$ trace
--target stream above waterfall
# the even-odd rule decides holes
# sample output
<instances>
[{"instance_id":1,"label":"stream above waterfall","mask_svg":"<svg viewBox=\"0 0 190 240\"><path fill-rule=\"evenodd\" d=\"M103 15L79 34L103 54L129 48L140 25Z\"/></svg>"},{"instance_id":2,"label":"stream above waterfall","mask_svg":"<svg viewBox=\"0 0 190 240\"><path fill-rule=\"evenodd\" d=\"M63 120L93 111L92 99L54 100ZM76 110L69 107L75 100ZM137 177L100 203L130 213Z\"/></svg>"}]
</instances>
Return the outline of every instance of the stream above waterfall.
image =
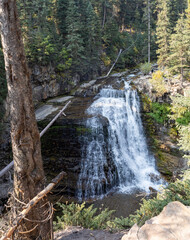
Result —
<instances>
[{"instance_id":1,"label":"stream above waterfall","mask_svg":"<svg viewBox=\"0 0 190 240\"><path fill-rule=\"evenodd\" d=\"M159 186L164 182L161 179L160 175L156 169L155 160L152 154L149 152L142 124L140 113L140 101L136 90L131 89L130 84L126 82L123 90L118 90L114 89L110 86L102 89L98 95L96 96L94 101L86 111L91 117L86 120L86 127L90 130L81 138L82 148L81 171L79 175L77 187L78 187L77 196L80 200L102 197L108 192L114 188L123 193L132 193L136 191L140 191L149 192L149 188L159 190ZM108 123L107 130L102 124L102 118L106 119Z\"/></svg>"}]
</instances>

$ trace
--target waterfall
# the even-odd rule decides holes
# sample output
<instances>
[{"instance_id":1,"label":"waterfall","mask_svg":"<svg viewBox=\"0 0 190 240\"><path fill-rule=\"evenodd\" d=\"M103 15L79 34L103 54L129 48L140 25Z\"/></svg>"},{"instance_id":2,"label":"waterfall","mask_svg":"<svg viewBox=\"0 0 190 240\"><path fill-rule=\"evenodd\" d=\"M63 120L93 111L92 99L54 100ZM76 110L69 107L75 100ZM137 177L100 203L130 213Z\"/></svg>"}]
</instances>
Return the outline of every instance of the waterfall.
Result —
<instances>
[{"instance_id":1,"label":"waterfall","mask_svg":"<svg viewBox=\"0 0 190 240\"><path fill-rule=\"evenodd\" d=\"M86 125L90 132L83 137L81 172L79 176L78 185L78 197L80 200L101 196L110 190L111 188L116 187L122 192L129 193L136 190L139 190L148 192L150 187L157 189L161 183L160 177L155 167L155 158L149 153L143 128L140 113L140 101L136 90L132 90L129 83L125 82L125 90L116 90L111 88L106 88L101 90L96 99L87 110L87 112L91 117L87 120Z\"/></svg>"}]
</instances>

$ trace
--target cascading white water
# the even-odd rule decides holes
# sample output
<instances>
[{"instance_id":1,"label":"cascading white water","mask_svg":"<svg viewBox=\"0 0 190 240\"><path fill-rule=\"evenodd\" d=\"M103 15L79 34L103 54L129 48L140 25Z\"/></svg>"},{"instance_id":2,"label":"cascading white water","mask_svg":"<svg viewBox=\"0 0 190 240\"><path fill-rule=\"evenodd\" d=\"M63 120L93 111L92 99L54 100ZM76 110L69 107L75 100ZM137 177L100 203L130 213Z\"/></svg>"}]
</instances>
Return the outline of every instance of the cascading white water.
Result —
<instances>
[{"instance_id":1,"label":"cascading white water","mask_svg":"<svg viewBox=\"0 0 190 240\"><path fill-rule=\"evenodd\" d=\"M140 113L140 102L136 90L132 90L129 83L125 82L125 90L115 90L110 88L102 89L98 96L98 99L88 108L87 113L93 117L88 119L86 125L91 130L91 134L87 134L83 140L84 145L82 151L82 157L81 172L79 176L78 185L79 190L78 195L79 199L84 199L97 196L100 196L109 190L113 185L118 186L120 191L125 192L131 192L134 190L142 190L148 192L150 187L157 189L161 183L158 172L155 167L155 158L149 153L143 129ZM105 132L100 116L101 116L108 120L107 135Z\"/></svg>"}]
</instances>

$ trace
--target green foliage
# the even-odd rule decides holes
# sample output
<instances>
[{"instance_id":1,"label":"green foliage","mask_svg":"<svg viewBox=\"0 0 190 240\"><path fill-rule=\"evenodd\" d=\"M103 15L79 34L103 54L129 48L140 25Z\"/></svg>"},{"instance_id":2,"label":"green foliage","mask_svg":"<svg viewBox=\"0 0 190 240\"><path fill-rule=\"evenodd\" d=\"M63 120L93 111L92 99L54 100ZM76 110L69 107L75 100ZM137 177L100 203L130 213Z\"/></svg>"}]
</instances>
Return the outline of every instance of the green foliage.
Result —
<instances>
[{"instance_id":1,"label":"green foliage","mask_svg":"<svg viewBox=\"0 0 190 240\"><path fill-rule=\"evenodd\" d=\"M172 113L171 118L176 120L179 121L181 120L179 119L186 119L185 122L188 123L189 114L190 110L190 96L188 96L188 93L186 97L182 95L178 94L175 95L177 96L173 96L172 99Z\"/></svg>"},{"instance_id":2,"label":"green foliage","mask_svg":"<svg viewBox=\"0 0 190 240\"><path fill-rule=\"evenodd\" d=\"M55 4L54 0L40 0L32 1L18 0L18 6L23 36L26 54L30 63L34 64L39 63L45 65L56 60L56 56L59 51L60 44L59 37L56 31L56 26L55 28L56 23L54 20Z\"/></svg>"},{"instance_id":3,"label":"green foliage","mask_svg":"<svg viewBox=\"0 0 190 240\"><path fill-rule=\"evenodd\" d=\"M148 113L147 114L152 117L155 121L161 124L166 124L169 119L169 114L171 113L171 109L170 105L163 103L162 104L157 102L153 102L152 104L151 102L150 108L150 112Z\"/></svg>"},{"instance_id":4,"label":"green foliage","mask_svg":"<svg viewBox=\"0 0 190 240\"><path fill-rule=\"evenodd\" d=\"M180 16L180 14L184 13L186 8L187 8L187 1L189 0L180 0L182 1L175 0L171 0L169 3L169 16L170 20L171 28L174 29L178 20Z\"/></svg>"},{"instance_id":5,"label":"green foliage","mask_svg":"<svg viewBox=\"0 0 190 240\"><path fill-rule=\"evenodd\" d=\"M158 65L162 68L167 66L168 64L169 46L169 42L171 31L170 21L169 16L169 0L158 0L158 7L157 5L158 16L156 32L158 48L157 52L158 56Z\"/></svg>"},{"instance_id":6,"label":"green foliage","mask_svg":"<svg viewBox=\"0 0 190 240\"><path fill-rule=\"evenodd\" d=\"M64 0L38 0L34 1L24 0L17 0L26 52L26 54L30 63L46 65L52 63L57 67L58 71L77 72L84 77L92 76L101 72L102 62L107 66L111 65L115 59L120 49L128 49L120 58L115 67L117 69L123 69L127 67L132 67L147 60L147 37L148 33L147 26L147 1L135 0L137 1L130 0L126 1L120 0L109 0L105 1L101 0L92 0L88 1L84 0L72 0L68 1ZM179 14L183 12L186 7L186 0L152 0L150 4L151 13L151 59L155 59L157 50L159 66L167 65L169 41L170 34L179 17ZM68 55L66 59L60 59L60 53L64 47ZM157 21L157 42L159 49L157 49L155 29ZM187 18L190 15L186 14ZM157 5L157 11L155 11Z\"/></svg>"},{"instance_id":7,"label":"green foliage","mask_svg":"<svg viewBox=\"0 0 190 240\"><path fill-rule=\"evenodd\" d=\"M186 96L185 96L178 94L174 97L172 97L172 113L173 113L170 117L175 120L176 120L177 126L179 133L180 138L179 139L179 144L182 150L183 150L188 153L190 148L190 140L189 142L190 136L190 93L188 92L186 92ZM186 157L190 159L190 155L189 154L184 157Z\"/></svg>"},{"instance_id":8,"label":"green foliage","mask_svg":"<svg viewBox=\"0 0 190 240\"><path fill-rule=\"evenodd\" d=\"M140 209L136 210L135 214L131 215L126 218L118 218L112 219L111 216L114 211L107 209L109 208L104 209L101 213L97 214L97 209L91 205L87 208L84 203L80 204L70 203L72 204L58 204L62 209L62 216L57 218L57 222L54 222L54 226L55 230L59 229L63 229L67 226L81 226L85 228L94 229L109 229L114 230L125 229L130 227L136 223L141 226L145 223L145 221L159 214L167 204L173 201L178 201L188 206L190 205L190 179L186 179L182 180L178 180L174 183L170 183L166 188L163 188L157 196L152 199L143 199L143 201L140 205Z\"/></svg>"},{"instance_id":9,"label":"green foliage","mask_svg":"<svg viewBox=\"0 0 190 240\"><path fill-rule=\"evenodd\" d=\"M69 57L69 54L66 48L64 47L63 47L59 54L59 64L57 66L57 70L61 72L66 71L64 70L69 70L71 67L72 63L72 59L73 58Z\"/></svg>"},{"instance_id":10,"label":"green foliage","mask_svg":"<svg viewBox=\"0 0 190 240\"><path fill-rule=\"evenodd\" d=\"M184 14L182 14L178 20L175 29L175 33L171 35L170 48L170 54L169 59L168 57L170 68L169 66L169 71L173 74L179 73L181 76L181 80L183 80L184 76L184 70L189 68L190 60L190 29L187 24L185 18Z\"/></svg>"},{"instance_id":11,"label":"green foliage","mask_svg":"<svg viewBox=\"0 0 190 240\"><path fill-rule=\"evenodd\" d=\"M153 85L154 91L155 89L157 93L156 94L157 96L161 96L165 93L167 92L166 87L164 82L163 73L163 72L159 70L155 72L154 72L152 76L152 79L150 79L150 83Z\"/></svg>"},{"instance_id":12,"label":"green foliage","mask_svg":"<svg viewBox=\"0 0 190 240\"><path fill-rule=\"evenodd\" d=\"M176 119L177 124L181 125L185 125L186 127L190 122L190 112L188 111L186 111L181 117Z\"/></svg>"},{"instance_id":13,"label":"green foliage","mask_svg":"<svg viewBox=\"0 0 190 240\"><path fill-rule=\"evenodd\" d=\"M141 70L143 74L149 74L152 68L152 67L151 63L147 63L149 62L145 63L140 66L140 70Z\"/></svg>"},{"instance_id":14,"label":"green foliage","mask_svg":"<svg viewBox=\"0 0 190 240\"><path fill-rule=\"evenodd\" d=\"M114 230L127 229L132 226L136 223L141 226L145 223L145 221L159 214L167 204L173 201L178 201L188 206L190 205L190 182L189 178L184 180L178 180L174 183L170 183L167 187L162 189L158 195L152 199L143 199L143 201L140 205L140 209L136 210L135 214L128 216L130 217L124 218L123 217L119 218L111 219L111 216L114 211L111 211L107 209L103 210L100 214L97 214L97 209L92 205L87 208L85 207L85 203L79 204L72 203L70 204L58 204L62 209L62 216L57 218L57 222L54 222L54 226L55 230L59 229L63 229L67 226L81 226L85 228L94 229L106 229Z\"/></svg>"},{"instance_id":15,"label":"green foliage","mask_svg":"<svg viewBox=\"0 0 190 240\"><path fill-rule=\"evenodd\" d=\"M57 25L58 28L61 36L62 36L63 40L63 43L65 38L66 40L67 32L66 17L66 13L68 6L68 0L57 0L57 9L56 13Z\"/></svg>"},{"instance_id":16,"label":"green foliage","mask_svg":"<svg viewBox=\"0 0 190 240\"><path fill-rule=\"evenodd\" d=\"M67 226L81 226L85 228L94 229L103 229L107 228L107 221L111 219L111 215L112 215L114 211L107 208L106 208L100 212L102 213L97 214L97 208L93 208L93 204L88 207L86 207L86 203L85 202L81 204L70 203L72 204L57 204L60 206L62 210L62 215L61 217L57 217L57 222L54 222L54 226L56 230L59 229L63 229Z\"/></svg>"},{"instance_id":17,"label":"green foliage","mask_svg":"<svg viewBox=\"0 0 190 240\"><path fill-rule=\"evenodd\" d=\"M129 227L133 226L134 223L133 222L130 218L130 217L125 218L123 217L119 218L116 218L113 220L107 222L107 224L110 230L121 230L131 228Z\"/></svg>"}]
</instances>

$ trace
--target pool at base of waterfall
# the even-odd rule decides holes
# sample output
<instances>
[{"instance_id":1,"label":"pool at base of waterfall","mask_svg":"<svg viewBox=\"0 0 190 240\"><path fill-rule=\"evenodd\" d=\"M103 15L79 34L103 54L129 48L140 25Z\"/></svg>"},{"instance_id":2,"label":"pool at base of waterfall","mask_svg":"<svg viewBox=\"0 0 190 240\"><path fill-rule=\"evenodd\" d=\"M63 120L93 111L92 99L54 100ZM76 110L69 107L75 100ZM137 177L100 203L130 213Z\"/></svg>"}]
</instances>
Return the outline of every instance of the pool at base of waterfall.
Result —
<instances>
[{"instance_id":1,"label":"pool at base of waterfall","mask_svg":"<svg viewBox=\"0 0 190 240\"><path fill-rule=\"evenodd\" d=\"M116 192L113 193L103 197L102 199L95 200L95 201L91 203L95 206L93 207L96 208L100 209L100 211L106 208L109 208L109 210L114 210L113 216L116 217L120 218L121 217L127 217L131 214L135 214L133 213L139 208L141 200L144 195L143 195L139 193L127 194ZM87 207L88 205L90 203L87 203Z\"/></svg>"}]
</instances>

